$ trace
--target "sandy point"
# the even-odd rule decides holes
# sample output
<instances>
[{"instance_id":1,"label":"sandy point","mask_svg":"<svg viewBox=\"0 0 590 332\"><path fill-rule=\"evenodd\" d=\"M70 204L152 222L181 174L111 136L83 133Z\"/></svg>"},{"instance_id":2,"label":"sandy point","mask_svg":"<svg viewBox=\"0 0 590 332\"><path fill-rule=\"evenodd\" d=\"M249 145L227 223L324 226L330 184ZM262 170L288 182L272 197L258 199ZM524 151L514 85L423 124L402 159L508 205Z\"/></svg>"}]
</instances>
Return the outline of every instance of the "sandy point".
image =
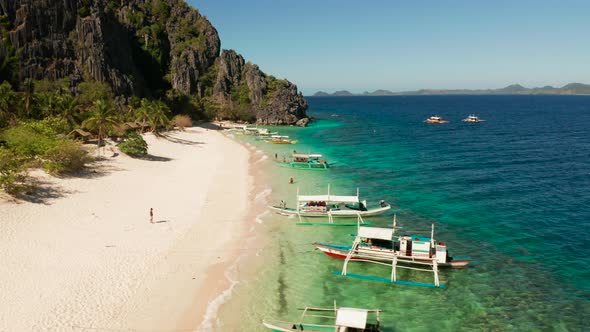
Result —
<instances>
[{"instance_id":1,"label":"sandy point","mask_svg":"<svg viewBox=\"0 0 590 332\"><path fill-rule=\"evenodd\" d=\"M147 158L135 159L122 155L100 161L94 170L77 177L55 178L40 173L45 189L41 197L17 203L0 199L0 255L3 259L3 271L0 275L0 331L59 330L113 330L158 331L192 330L203 321L209 304L230 287L229 269L237 261L244 236L248 231L249 206L254 181L249 168L250 152L243 146L224 136L218 131L195 127L181 132L170 132L161 137L145 134L150 153ZM150 223L149 209L154 208L154 224Z\"/></svg>"}]
</instances>

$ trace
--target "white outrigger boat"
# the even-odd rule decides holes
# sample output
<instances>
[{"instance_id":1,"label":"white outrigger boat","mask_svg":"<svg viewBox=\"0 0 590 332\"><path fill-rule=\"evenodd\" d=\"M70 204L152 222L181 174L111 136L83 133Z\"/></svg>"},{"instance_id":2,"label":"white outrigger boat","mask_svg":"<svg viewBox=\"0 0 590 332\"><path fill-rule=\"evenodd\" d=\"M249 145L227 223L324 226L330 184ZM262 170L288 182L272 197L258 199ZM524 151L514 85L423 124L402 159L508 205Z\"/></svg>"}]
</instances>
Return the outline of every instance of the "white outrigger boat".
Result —
<instances>
[{"instance_id":1,"label":"white outrigger boat","mask_svg":"<svg viewBox=\"0 0 590 332\"><path fill-rule=\"evenodd\" d=\"M351 277L399 284L438 288L444 288L444 284L440 284L438 274L438 267L444 267L459 268L467 265L471 260L467 257L450 257L445 242L437 242L434 238L434 224L431 229L430 237L401 235L396 235L396 219L394 215L394 223L392 228L369 227L358 225L358 231L352 246L320 243L312 243L316 248L329 256L345 260L342 271L333 274ZM366 262L389 266L392 270L390 279L348 273L347 268L350 261ZM397 268L431 272L434 274L434 284L397 280Z\"/></svg>"},{"instance_id":2,"label":"white outrigger boat","mask_svg":"<svg viewBox=\"0 0 590 332\"><path fill-rule=\"evenodd\" d=\"M484 120L483 120L473 114L471 114L466 118L462 120L463 122L470 123L478 123L486 121Z\"/></svg>"},{"instance_id":3,"label":"white outrigger boat","mask_svg":"<svg viewBox=\"0 0 590 332\"><path fill-rule=\"evenodd\" d=\"M326 170L330 167L328 163L321 154L311 154L297 153L293 153L292 160L283 162L283 164L288 167L298 170Z\"/></svg>"},{"instance_id":4,"label":"white outrigger boat","mask_svg":"<svg viewBox=\"0 0 590 332\"><path fill-rule=\"evenodd\" d=\"M425 123L434 124L444 124L449 123L449 121L439 116L431 116L424 121Z\"/></svg>"},{"instance_id":5,"label":"white outrigger boat","mask_svg":"<svg viewBox=\"0 0 590 332\"><path fill-rule=\"evenodd\" d=\"M346 196L332 195L330 192L330 187L328 187L328 195L299 195L299 187L297 190L297 203L295 208L287 208L283 201L281 206L270 206L271 209L282 215L290 216L293 215L298 216L301 224L321 224L354 226L358 223L345 224L339 223L334 223L334 218L358 218L362 221L362 217L368 217L380 215L391 209L391 206L381 199L378 208L367 209L367 201L360 201L358 187L356 196ZM324 217L328 217L328 222L318 223L303 223L302 218L307 217L313 218Z\"/></svg>"},{"instance_id":6,"label":"white outrigger boat","mask_svg":"<svg viewBox=\"0 0 590 332\"><path fill-rule=\"evenodd\" d=\"M279 135L271 135L270 138L266 139L265 142L272 144L297 144L297 141L295 140L291 140L290 141L289 136Z\"/></svg>"},{"instance_id":7,"label":"white outrigger boat","mask_svg":"<svg viewBox=\"0 0 590 332\"><path fill-rule=\"evenodd\" d=\"M338 308L333 308L315 308L307 307L304 309L299 321L295 322L273 321L263 321L263 325L267 328L275 332L286 332L301 331L318 332L322 331L343 332L381 332L379 316L380 309Z\"/></svg>"}]
</instances>

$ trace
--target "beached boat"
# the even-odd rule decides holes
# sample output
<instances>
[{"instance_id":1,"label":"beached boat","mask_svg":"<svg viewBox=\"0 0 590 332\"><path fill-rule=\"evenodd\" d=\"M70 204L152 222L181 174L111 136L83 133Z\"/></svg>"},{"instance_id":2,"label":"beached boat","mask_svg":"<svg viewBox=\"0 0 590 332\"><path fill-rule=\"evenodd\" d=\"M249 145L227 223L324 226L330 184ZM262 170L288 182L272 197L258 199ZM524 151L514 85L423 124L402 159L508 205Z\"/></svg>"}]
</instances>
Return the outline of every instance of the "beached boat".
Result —
<instances>
[{"instance_id":1,"label":"beached boat","mask_svg":"<svg viewBox=\"0 0 590 332\"><path fill-rule=\"evenodd\" d=\"M294 169L303 170L326 170L330 167L327 161L323 159L321 154L309 154L293 153L291 161L285 164Z\"/></svg>"},{"instance_id":2,"label":"beached boat","mask_svg":"<svg viewBox=\"0 0 590 332\"><path fill-rule=\"evenodd\" d=\"M449 123L449 121L442 118L443 117L436 116L432 116L430 117L423 122L425 122L431 124L444 124Z\"/></svg>"},{"instance_id":3,"label":"beached boat","mask_svg":"<svg viewBox=\"0 0 590 332\"><path fill-rule=\"evenodd\" d=\"M438 267L458 268L466 266L471 260L467 257L453 257L448 254L446 243L435 241L434 236L434 224L431 229L430 237L414 235L397 235L396 217L394 216L393 228L369 227L359 224L357 234L352 245L344 245L320 243L312 243L316 248L329 256L345 260L342 272L335 272L335 274L365 279L417 286L436 287L445 287L439 282L438 273ZM384 265L392 268L391 278L383 278L347 273L347 268L350 261L366 262ZM434 284L429 284L398 280L396 269L401 268L433 272L434 276Z\"/></svg>"},{"instance_id":4,"label":"beached boat","mask_svg":"<svg viewBox=\"0 0 590 332\"><path fill-rule=\"evenodd\" d=\"M257 137L262 138L266 138L270 137L274 135L278 135L278 132L272 132L268 129L264 128L258 128L256 133L255 134Z\"/></svg>"},{"instance_id":5,"label":"beached boat","mask_svg":"<svg viewBox=\"0 0 590 332\"><path fill-rule=\"evenodd\" d=\"M470 123L478 123L486 121L484 120L483 120L473 114L471 114L466 118L462 120L463 122Z\"/></svg>"},{"instance_id":6,"label":"beached boat","mask_svg":"<svg viewBox=\"0 0 590 332\"><path fill-rule=\"evenodd\" d=\"M289 136L274 135L271 135L270 138L266 139L265 142L272 144L295 144L298 142L295 140L291 140L290 141Z\"/></svg>"},{"instance_id":7,"label":"beached boat","mask_svg":"<svg viewBox=\"0 0 590 332\"><path fill-rule=\"evenodd\" d=\"M270 206L271 209L283 215L298 215L300 222L302 217L328 217L328 223L333 223L333 218L351 218L368 217L380 215L391 209L391 206L381 199L379 206L371 209L367 208L367 201L360 201L358 188L356 196L348 196L332 195L330 192L330 187L328 187L328 195L299 195L299 188L297 191L297 202L295 208L288 208L284 202L279 206Z\"/></svg>"},{"instance_id":8,"label":"beached boat","mask_svg":"<svg viewBox=\"0 0 590 332\"><path fill-rule=\"evenodd\" d=\"M295 322L275 321L263 321L262 325L271 330L277 332L308 331L313 332L325 331L342 332L381 332L379 316L380 310L376 309L342 308L335 308L315 308L307 307L304 309L299 321Z\"/></svg>"}]
</instances>

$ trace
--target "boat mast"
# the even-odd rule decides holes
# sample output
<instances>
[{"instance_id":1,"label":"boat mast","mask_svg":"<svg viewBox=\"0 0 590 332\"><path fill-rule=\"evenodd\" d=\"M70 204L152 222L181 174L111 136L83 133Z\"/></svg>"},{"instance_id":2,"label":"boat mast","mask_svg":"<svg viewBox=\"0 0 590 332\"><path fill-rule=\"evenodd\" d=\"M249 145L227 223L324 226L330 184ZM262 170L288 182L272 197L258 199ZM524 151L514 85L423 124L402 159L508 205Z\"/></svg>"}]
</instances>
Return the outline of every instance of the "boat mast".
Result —
<instances>
[{"instance_id":1,"label":"boat mast","mask_svg":"<svg viewBox=\"0 0 590 332\"><path fill-rule=\"evenodd\" d=\"M434 238L434 224L432 224L431 227L431 245L433 249L435 247Z\"/></svg>"}]
</instances>

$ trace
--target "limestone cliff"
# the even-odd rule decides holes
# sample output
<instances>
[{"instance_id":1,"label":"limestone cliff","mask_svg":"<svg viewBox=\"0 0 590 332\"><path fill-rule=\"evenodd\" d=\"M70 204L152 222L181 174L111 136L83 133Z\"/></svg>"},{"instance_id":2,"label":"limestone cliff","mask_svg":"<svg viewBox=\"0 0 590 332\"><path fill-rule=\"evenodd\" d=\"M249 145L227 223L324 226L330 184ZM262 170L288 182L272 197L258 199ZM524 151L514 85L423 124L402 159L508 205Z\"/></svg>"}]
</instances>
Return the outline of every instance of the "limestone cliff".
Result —
<instances>
[{"instance_id":1,"label":"limestone cliff","mask_svg":"<svg viewBox=\"0 0 590 332\"><path fill-rule=\"evenodd\" d=\"M28 79L69 80L73 89L79 82L94 80L108 83L117 95L134 95L160 98L169 94L182 94L209 101L222 111L239 107L240 111L256 117L257 122L267 124L294 124L306 117L307 102L292 83L264 74L256 65L246 62L242 56L233 51L221 51L218 33L208 20L181 0L0 0L0 80L8 79L18 86Z\"/></svg>"},{"instance_id":2,"label":"limestone cliff","mask_svg":"<svg viewBox=\"0 0 590 332\"><path fill-rule=\"evenodd\" d=\"M217 71L213 94L217 101L225 105L236 103L245 103L252 106L250 110L259 124L274 125L296 124L304 126L310 121L306 115L307 103L295 85L285 80L279 80L265 74L255 65L245 61L242 56L231 50L224 50L216 63Z\"/></svg>"}]
</instances>

